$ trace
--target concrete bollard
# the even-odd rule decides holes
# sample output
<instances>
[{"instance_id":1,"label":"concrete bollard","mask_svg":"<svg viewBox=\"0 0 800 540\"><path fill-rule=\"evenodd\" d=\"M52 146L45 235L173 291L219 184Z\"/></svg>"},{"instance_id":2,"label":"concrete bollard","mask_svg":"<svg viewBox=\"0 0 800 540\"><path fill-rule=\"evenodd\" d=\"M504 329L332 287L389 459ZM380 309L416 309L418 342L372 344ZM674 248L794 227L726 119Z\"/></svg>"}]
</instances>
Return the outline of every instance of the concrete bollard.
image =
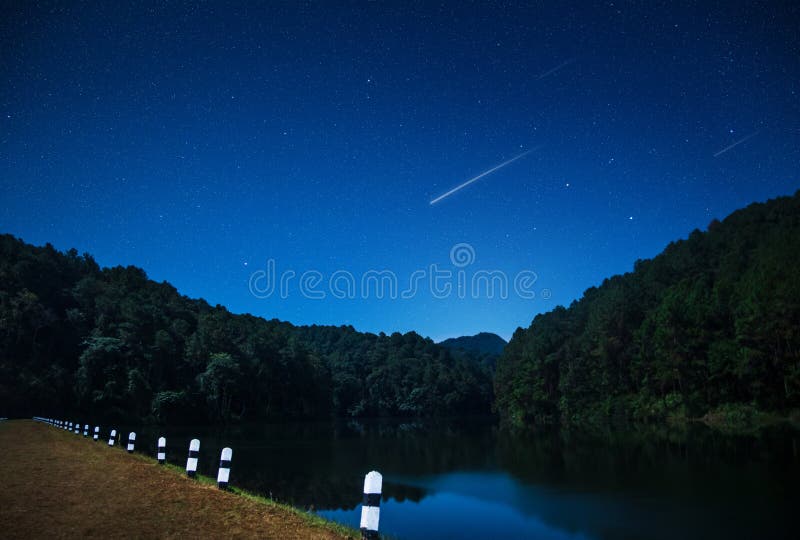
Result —
<instances>
[{"instance_id":1,"label":"concrete bollard","mask_svg":"<svg viewBox=\"0 0 800 540\"><path fill-rule=\"evenodd\" d=\"M83 436L86 437L88 436L89 425L87 424L85 424L84 427Z\"/></svg>"},{"instance_id":2,"label":"concrete bollard","mask_svg":"<svg viewBox=\"0 0 800 540\"><path fill-rule=\"evenodd\" d=\"M94 430L93 441L97 442L99 439L100 428L99 426L95 426Z\"/></svg>"},{"instance_id":3,"label":"concrete bollard","mask_svg":"<svg viewBox=\"0 0 800 540\"><path fill-rule=\"evenodd\" d=\"M193 478L194 476L195 478L198 462L200 445L200 441L197 439L192 439L190 443L188 459L187 458L186 471L188 476Z\"/></svg>"},{"instance_id":4,"label":"concrete bollard","mask_svg":"<svg viewBox=\"0 0 800 540\"><path fill-rule=\"evenodd\" d=\"M68 431L72 431L72 422L69 422L67 425L67 429Z\"/></svg>"},{"instance_id":5,"label":"concrete bollard","mask_svg":"<svg viewBox=\"0 0 800 540\"><path fill-rule=\"evenodd\" d=\"M128 439L127 452L131 454L134 450L135 443L136 437L136 433L134 432L130 432L129 435Z\"/></svg>"},{"instance_id":6,"label":"concrete bollard","mask_svg":"<svg viewBox=\"0 0 800 540\"><path fill-rule=\"evenodd\" d=\"M222 449L217 479L218 487L223 490L227 488L229 480L232 452L231 448L226 447Z\"/></svg>"},{"instance_id":7,"label":"concrete bollard","mask_svg":"<svg viewBox=\"0 0 800 540\"><path fill-rule=\"evenodd\" d=\"M379 538L378 533L382 484L382 475L375 471L371 471L365 476L363 496L362 512L360 523L360 529L362 533L362 539L371 540L376 540Z\"/></svg>"},{"instance_id":8,"label":"concrete bollard","mask_svg":"<svg viewBox=\"0 0 800 540\"><path fill-rule=\"evenodd\" d=\"M75 425L74 433L78 435L80 435L80 426L81 426L80 422L76 422Z\"/></svg>"},{"instance_id":9,"label":"concrete bollard","mask_svg":"<svg viewBox=\"0 0 800 540\"><path fill-rule=\"evenodd\" d=\"M108 443L109 446L114 446L115 442L116 435L117 433L115 429L112 429L110 433L110 435Z\"/></svg>"},{"instance_id":10,"label":"concrete bollard","mask_svg":"<svg viewBox=\"0 0 800 540\"><path fill-rule=\"evenodd\" d=\"M163 465L166 460L166 440L163 436L158 439L157 455L157 459L159 464Z\"/></svg>"}]
</instances>

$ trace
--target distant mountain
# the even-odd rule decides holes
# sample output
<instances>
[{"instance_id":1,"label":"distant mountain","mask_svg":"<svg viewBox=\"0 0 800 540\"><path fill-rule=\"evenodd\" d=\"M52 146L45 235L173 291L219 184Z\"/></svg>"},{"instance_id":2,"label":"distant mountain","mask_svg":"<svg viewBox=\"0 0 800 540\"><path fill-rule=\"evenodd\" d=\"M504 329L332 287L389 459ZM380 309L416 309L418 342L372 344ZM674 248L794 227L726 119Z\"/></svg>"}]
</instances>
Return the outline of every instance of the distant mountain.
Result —
<instances>
[{"instance_id":1,"label":"distant mountain","mask_svg":"<svg viewBox=\"0 0 800 540\"><path fill-rule=\"evenodd\" d=\"M601 285L586 290L580 300L535 317L529 329L517 329L497 363L495 383L496 407L501 416L516 424L527 425L562 420L595 422L611 419L638 421L672 418L754 417L760 410L788 414L800 406L800 190L794 196L778 198L734 212L722 221L713 220L705 233L695 229L686 239L671 243L654 259L636 261L631 272L606 279Z\"/></svg>"},{"instance_id":2,"label":"distant mountain","mask_svg":"<svg viewBox=\"0 0 800 540\"><path fill-rule=\"evenodd\" d=\"M452 350L458 349L482 354L497 355L501 354L507 343L503 338L493 333L482 332L472 336L464 336L447 339L438 344Z\"/></svg>"}]
</instances>

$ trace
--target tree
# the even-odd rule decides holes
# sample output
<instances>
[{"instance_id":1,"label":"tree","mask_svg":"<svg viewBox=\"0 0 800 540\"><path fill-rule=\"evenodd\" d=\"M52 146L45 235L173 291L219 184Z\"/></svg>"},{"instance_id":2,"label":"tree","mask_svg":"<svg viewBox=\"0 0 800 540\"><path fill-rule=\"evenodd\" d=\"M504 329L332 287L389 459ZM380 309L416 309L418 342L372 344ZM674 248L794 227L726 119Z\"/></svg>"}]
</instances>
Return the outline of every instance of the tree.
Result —
<instances>
[{"instance_id":1,"label":"tree","mask_svg":"<svg viewBox=\"0 0 800 540\"><path fill-rule=\"evenodd\" d=\"M232 407L242 375L239 365L229 353L213 353L204 372L198 378L200 390L208 405L213 418L225 422L231 421Z\"/></svg>"}]
</instances>

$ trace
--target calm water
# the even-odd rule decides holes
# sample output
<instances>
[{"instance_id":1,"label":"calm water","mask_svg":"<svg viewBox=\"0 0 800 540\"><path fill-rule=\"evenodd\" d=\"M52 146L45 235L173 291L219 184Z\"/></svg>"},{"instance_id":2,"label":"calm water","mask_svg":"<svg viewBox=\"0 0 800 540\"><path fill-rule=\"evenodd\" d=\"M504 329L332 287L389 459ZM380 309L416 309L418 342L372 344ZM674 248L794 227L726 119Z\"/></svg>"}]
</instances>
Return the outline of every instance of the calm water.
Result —
<instances>
[{"instance_id":1,"label":"calm water","mask_svg":"<svg viewBox=\"0 0 800 540\"><path fill-rule=\"evenodd\" d=\"M204 427L138 428L138 451L154 454L157 435L167 436L169 461L184 466L190 437L202 440L199 472L215 477L221 447L233 447L231 483L357 527L364 474L373 468L384 475L384 495L381 507L380 531L399 539L455 538L464 539L507 538L670 538L797 538L798 487L800 478L800 433L787 427L772 428L755 435L725 435L702 426L590 433L564 430L516 436L484 420L428 423L366 422L309 423L247 425L223 430Z\"/></svg>"}]
</instances>

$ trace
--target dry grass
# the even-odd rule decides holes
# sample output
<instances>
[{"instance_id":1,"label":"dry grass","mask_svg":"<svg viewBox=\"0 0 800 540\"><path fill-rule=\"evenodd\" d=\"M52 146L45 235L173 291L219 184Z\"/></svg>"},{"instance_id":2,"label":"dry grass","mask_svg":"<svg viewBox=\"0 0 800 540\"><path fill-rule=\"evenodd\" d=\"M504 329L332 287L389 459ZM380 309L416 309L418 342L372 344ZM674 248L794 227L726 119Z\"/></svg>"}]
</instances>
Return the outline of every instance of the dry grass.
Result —
<instances>
[{"instance_id":1,"label":"dry grass","mask_svg":"<svg viewBox=\"0 0 800 540\"><path fill-rule=\"evenodd\" d=\"M170 468L161 467L153 460L137 454L130 455L118 447L110 448L102 440L96 443L86 438L29 420L0 422L0 476L4 484L0 490L0 538L65 538L88 537L163 538L246 538L337 539L354 537L353 531L274 503L219 490L208 483L190 479Z\"/></svg>"}]
</instances>

